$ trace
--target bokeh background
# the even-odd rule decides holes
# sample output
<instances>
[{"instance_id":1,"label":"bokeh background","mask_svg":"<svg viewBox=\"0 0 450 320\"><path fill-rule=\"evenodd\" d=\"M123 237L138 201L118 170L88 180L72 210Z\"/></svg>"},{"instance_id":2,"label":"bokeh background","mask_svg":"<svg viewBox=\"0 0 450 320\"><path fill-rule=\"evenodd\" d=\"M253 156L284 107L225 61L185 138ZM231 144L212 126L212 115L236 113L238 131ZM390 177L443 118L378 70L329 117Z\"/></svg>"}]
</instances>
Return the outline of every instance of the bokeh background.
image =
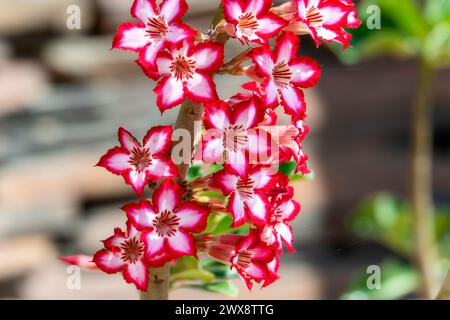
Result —
<instances>
[{"instance_id":1,"label":"bokeh background","mask_svg":"<svg viewBox=\"0 0 450 320\"><path fill-rule=\"evenodd\" d=\"M154 85L133 62L135 54L109 50L116 25L131 20L129 9L133 0L0 0L0 298L51 299L136 299L138 293L118 276L83 271L80 290L69 290L66 285L68 267L59 262L58 255L91 254L100 247L99 240L109 236L114 226L123 224L124 218L119 208L125 202L136 198L121 179L93 166L106 149L116 144L117 126L125 126L140 136L152 125L174 123L178 109L168 111L161 118L152 91ZM417 61L411 58L399 59L382 56L349 66L342 64L337 54L324 45L318 51L308 38L303 36L301 54L312 56L324 66L323 77L317 87L306 91L309 110L308 124L312 128L305 145L315 177L295 182L296 199L302 204L302 213L294 224L297 253L283 255L280 272L282 279L268 288L248 293L239 280L234 281L241 290L237 298L274 299L333 299L343 297L369 298L371 293L358 288L358 276L366 275L367 266L389 262L394 275L407 264L408 259L374 233L355 233L355 213L368 196L384 191L404 199L410 192L409 164L411 109L416 84ZM440 207L450 206L450 70L438 72L434 85L434 201ZM371 226L373 215L392 217L381 222L389 226L398 209L398 201L384 194L365 200L362 224ZM218 1L187 0L191 8L185 22L206 31ZM385 298L415 297L416 274L407 271L403 281L390 283L392 290ZM220 76L217 80L221 97L226 98L237 92L241 79ZM81 9L81 30L69 30L66 26L69 5L78 5ZM171 298L224 298L220 295L187 289L173 291ZM239 47L228 43L227 52L238 53ZM450 233L450 224L443 223L443 234ZM448 211L443 210L443 220L448 221ZM443 241L449 245L450 239L448 235Z\"/></svg>"}]
</instances>

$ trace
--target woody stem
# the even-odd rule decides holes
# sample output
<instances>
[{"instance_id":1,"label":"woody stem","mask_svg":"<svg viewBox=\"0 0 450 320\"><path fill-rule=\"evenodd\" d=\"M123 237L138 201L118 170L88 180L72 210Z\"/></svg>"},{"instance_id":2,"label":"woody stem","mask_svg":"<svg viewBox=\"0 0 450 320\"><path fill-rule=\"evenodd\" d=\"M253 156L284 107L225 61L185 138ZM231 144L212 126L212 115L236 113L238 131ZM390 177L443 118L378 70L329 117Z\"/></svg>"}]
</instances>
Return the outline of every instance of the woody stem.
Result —
<instances>
[{"instance_id":1,"label":"woody stem","mask_svg":"<svg viewBox=\"0 0 450 320\"><path fill-rule=\"evenodd\" d=\"M140 298L142 300L167 300L169 295L169 289L170 267L169 263L165 263L167 264L161 268L149 268L149 282L147 291L141 293ZM203 106L200 104L196 104L187 99L182 103L174 129L184 129L189 132L191 139L190 143L191 151L191 155L196 142L195 131L195 123L201 120L203 115ZM182 155L183 162L178 166L179 170L180 180L184 182L191 162L191 157L186 161L186 155ZM223 14L222 5L220 4L213 19L211 28L214 28L219 22L223 20ZM228 36L223 34L219 34L215 41L223 43L228 40Z\"/></svg>"}]
</instances>

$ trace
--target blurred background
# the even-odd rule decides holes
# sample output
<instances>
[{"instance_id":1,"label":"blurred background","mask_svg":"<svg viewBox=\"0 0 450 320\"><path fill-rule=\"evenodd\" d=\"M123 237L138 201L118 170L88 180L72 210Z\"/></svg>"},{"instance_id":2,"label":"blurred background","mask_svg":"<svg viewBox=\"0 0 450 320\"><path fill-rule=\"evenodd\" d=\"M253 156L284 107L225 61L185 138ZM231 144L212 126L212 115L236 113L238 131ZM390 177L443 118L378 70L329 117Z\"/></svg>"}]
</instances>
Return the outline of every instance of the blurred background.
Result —
<instances>
[{"instance_id":1,"label":"blurred background","mask_svg":"<svg viewBox=\"0 0 450 320\"><path fill-rule=\"evenodd\" d=\"M0 298L53 299L137 299L136 290L117 276L94 272L82 272L81 290L69 290L66 285L68 277L67 266L59 262L58 255L93 254L100 246L99 240L109 236L116 225L122 225L125 218L119 209L124 202L137 199L122 179L94 166L104 151L115 145L118 126L124 126L141 137L150 126L174 123L178 109L170 110L161 117L156 107L152 81L145 77L134 61L135 54L109 50L116 25L131 20L129 13L132 0L0 0ZM386 29L368 30L364 21L353 48L343 56L342 50L323 46L318 51L308 37L302 37L301 54L312 56L323 65L323 76L319 85L306 91L309 110L308 123L311 129L305 145L315 175L295 182L296 198L302 205L302 213L294 223L297 253L283 255L280 272L282 279L270 287L249 293L238 280L233 280L241 291L237 298L267 299L416 298L419 278L413 257L415 244L408 202L411 187L410 160L412 108L418 80L417 42L394 25L388 24L399 36L384 41L366 40L368 35L382 36ZM450 70L438 66L433 84L433 182L436 211L436 239L445 270L450 256L450 189ZM205 32L219 1L189 0L190 10L185 21ZM217 77L220 98L227 98L236 92L243 78ZM224 296L180 288L171 294L172 299L218 299ZM370 265L381 266L383 289L369 290L366 284ZM81 29L70 30L66 22L73 12L72 4L81 7ZM226 47L230 56L239 53L239 46L230 42ZM450 49L450 31L443 26L440 32ZM400 39L406 43L393 53Z\"/></svg>"}]
</instances>

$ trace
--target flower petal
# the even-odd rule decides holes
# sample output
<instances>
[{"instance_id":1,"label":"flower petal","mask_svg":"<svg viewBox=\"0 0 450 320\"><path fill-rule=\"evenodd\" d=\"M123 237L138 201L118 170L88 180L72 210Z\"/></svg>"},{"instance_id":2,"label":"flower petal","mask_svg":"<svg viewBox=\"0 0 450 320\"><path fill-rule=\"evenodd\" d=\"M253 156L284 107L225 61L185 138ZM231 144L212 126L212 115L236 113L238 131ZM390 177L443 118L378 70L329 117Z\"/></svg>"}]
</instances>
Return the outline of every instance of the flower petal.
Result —
<instances>
[{"instance_id":1,"label":"flower petal","mask_svg":"<svg viewBox=\"0 0 450 320\"><path fill-rule=\"evenodd\" d=\"M197 45L192 49L191 58L195 60L196 70L202 72L212 72L216 71L220 68L223 63L224 55L224 48L222 44L207 41Z\"/></svg>"},{"instance_id":2,"label":"flower petal","mask_svg":"<svg viewBox=\"0 0 450 320\"><path fill-rule=\"evenodd\" d=\"M202 143L202 160L207 163L222 163L223 159L224 148L223 147L223 141L221 137L215 138L211 137L207 137L204 133Z\"/></svg>"},{"instance_id":3,"label":"flower petal","mask_svg":"<svg viewBox=\"0 0 450 320\"><path fill-rule=\"evenodd\" d=\"M162 112L175 106L181 103L184 99L184 89L183 82L169 76L166 76L159 81L154 90L154 91L157 96L157 105Z\"/></svg>"},{"instance_id":4,"label":"flower petal","mask_svg":"<svg viewBox=\"0 0 450 320\"><path fill-rule=\"evenodd\" d=\"M301 117L304 113L306 109L306 103L304 99L304 93L299 89L288 85L280 89L282 104L285 109L285 112L291 115Z\"/></svg>"},{"instance_id":5,"label":"flower petal","mask_svg":"<svg viewBox=\"0 0 450 320\"><path fill-rule=\"evenodd\" d=\"M132 263L126 265L123 271L123 276L127 283L133 283L136 287L138 289L145 292L148 288L148 279L149 275L148 272L148 268L143 261L138 260Z\"/></svg>"},{"instance_id":6,"label":"flower petal","mask_svg":"<svg viewBox=\"0 0 450 320\"><path fill-rule=\"evenodd\" d=\"M303 55L302 57L295 58L291 61L290 65L290 69L293 75L291 79L291 83L297 86L304 88L308 88L316 85L320 79L321 73L321 69L319 65L312 59Z\"/></svg>"},{"instance_id":7,"label":"flower petal","mask_svg":"<svg viewBox=\"0 0 450 320\"><path fill-rule=\"evenodd\" d=\"M105 249L100 249L102 250L97 251L93 258L94 263L103 271L109 274L117 273L126 265L120 258L119 253L115 252Z\"/></svg>"},{"instance_id":8,"label":"flower petal","mask_svg":"<svg viewBox=\"0 0 450 320\"><path fill-rule=\"evenodd\" d=\"M114 235L102 241L105 247L105 248L110 249L114 247L120 247L120 246L125 239L126 239L125 234L120 228L115 228L114 231Z\"/></svg>"},{"instance_id":9,"label":"flower petal","mask_svg":"<svg viewBox=\"0 0 450 320\"><path fill-rule=\"evenodd\" d=\"M252 169L251 176L251 177L254 182L254 188L257 189L262 189L270 187L273 182L274 184L275 174L276 172L271 167L267 167L259 166L257 167Z\"/></svg>"},{"instance_id":10,"label":"flower petal","mask_svg":"<svg viewBox=\"0 0 450 320\"><path fill-rule=\"evenodd\" d=\"M225 102L221 101L214 101L216 102L205 104L205 111L203 119L206 129L214 128L222 131L226 128L230 126L231 119L230 110L228 106Z\"/></svg>"},{"instance_id":11,"label":"flower petal","mask_svg":"<svg viewBox=\"0 0 450 320\"><path fill-rule=\"evenodd\" d=\"M279 205L277 209L280 210L283 221L293 221L300 211L300 204L294 200L290 199L286 201L284 201Z\"/></svg>"},{"instance_id":12,"label":"flower petal","mask_svg":"<svg viewBox=\"0 0 450 320\"><path fill-rule=\"evenodd\" d=\"M206 207L199 204L193 201L187 201L182 204L176 213L177 217L180 218L180 226L183 230L195 233L201 232L205 229L209 212L210 210Z\"/></svg>"},{"instance_id":13,"label":"flower petal","mask_svg":"<svg viewBox=\"0 0 450 320\"><path fill-rule=\"evenodd\" d=\"M189 97L192 102L196 103L205 102L209 102L218 99L215 85L211 77L212 76L194 73L191 79L188 80L186 85Z\"/></svg>"},{"instance_id":14,"label":"flower petal","mask_svg":"<svg viewBox=\"0 0 450 320\"><path fill-rule=\"evenodd\" d=\"M238 227L245 223L246 221L246 215L244 203L239 195L236 194L236 192L233 192L230 197L228 203L227 210L232 213L233 217L233 222L232 227Z\"/></svg>"},{"instance_id":15,"label":"flower petal","mask_svg":"<svg viewBox=\"0 0 450 320\"><path fill-rule=\"evenodd\" d=\"M243 11L243 7L242 0L222 0L222 4L224 9L224 13L226 20L230 22L234 22L242 15Z\"/></svg>"},{"instance_id":16,"label":"flower petal","mask_svg":"<svg viewBox=\"0 0 450 320\"><path fill-rule=\"evenodd\" d=\"M122 127L120 127L118 133L119 141L122 147L130 152L136 147L140 147L140 144L134 136L128 131Z\"/></svg>"},{"instance_id":17,"label":"flower petal","mask_svg":"<svg viewBox=\"0 0 450 320\"><path fill-rule=\"evenodd\" d=\"M281 238L285 244L288 249L289 252L295 252L295 249L292 244L293 240L293 232L291 226L288 225L284 223L280 223L278 224L277 225L277 230Z\"/></svg>"},{"instance_id":18,"label":"flower petal","mask_svg":"<svg viewBox=\"0 0 450 320\"><path fill-rule=\"evenodd\" d=\"M116 33L114 37L112 47L120 49L133 51L137 52L143 48L148 44L148 39L146 35L145 29L143 25L129 22L127 23L121 24L118 28Z\"/></svg>"},{"instance_id":19,"label":"flower petal","mask_svg":"<svg viewBox=\"0 0 450 320\"><path fill-rule=\"evenodd\" d=\"M246 178L249 168L249 160L245 152L245 146L241 146L236 150L230 148L226 150L226 161L224 167L227 171L231 173L239 176L242 178Z\"/></svg>"},{"instance_id":20,"label":"flower petal","mask_svg":"<svg viewBox=\"0 0 450 320\"><path fill-rule=\"evenodd\" d=\"M170 150L172 143L171 138L173 130L172 126L156 126L148 130L146 135L143 140L144 147L150 150L152 155L170 152Z\"/></svg>"},{"instance_id":21,"label":"flower petal","mask_svg":"<svg viewBox=\"0 0 450 320\"><path fill-rule=\"evenodd\" d=\"M142 234L141 239L142 241L145 245L145 259L150 260L154 257L159 255L163 253L165 249L165 241L164 237L159 236L156 232L152 230L153 231L144 231Z\"/></svg>"},{"instance_id":22,"label":"flower petal","mask_svg":"<svg viewBox=\"0 0 450 320\"><path fill-rule=\"evenodd\" d=\"M111 172L120 175L125 173L132 168L129 162L130 156L128 152L124 151L124 149L120 147L115 147L109 150L108 150L106 154L102 156L97 165L105 168Z\"/></svg>"},{"instance_id":23,"label":"flower petal","mask_svg":"<svg viewBox=\"0 0 450 320\"><path fill-rule=\"evenodd\" d=\"M124 205L122 208L125 212L127 216L138 229L140 230L151 227L153 220L157 213L150 202L146 200L142 200L138 203L132 203Z\"/></svg>"},{"instance_id":24,"label":"flower petal","mask_svg":"<svg viewBox=\"0 0 450 320\"><path fill-rule=\"evenodd\" d=\"M267 78L266 80L262 82L262 89L265 93L265 102L268 108L274 108L278 106L278 88L275 82L274 81Z\"/></svg>"},{"instance_id":25,"label":"flower petal","mask_svg":"<svg viewBox=\"0 0 450 320\"><path fill-rule=\"evenodd\" d=\"M238 180L238 176L231 174L224 170L221 170L213 175L213 183L221 188L224 193L226 196L228 195L236 189L236 184Z\"/></svg>"},{"instance_id":26,"label":"flower petal","mask_svg":"<svg viewBox=\"0 0 450 320\"><path fill-rule=\"evenodd\" d=\"M131 15L135 18L139 20L143 23L147 23L148 19L156 15L157 15L157 8L155 0L135 0L131 8Z\"/></svg>"},{"instance_id":27,"label":"flower petal","mask_svg":"<svg viewBox=\"0 0 450 320\"><path fill-rule=\"evenodd\" d=\"M253 13L256 17L260 17L266 14L269 10L272 5L272 0L247 0L244 12L249 12Z\"/></svg>"},{"instance_id":28,"label":"flower petal","mask_svg":"<svg viewBox=\"0 0 450 320\"><path fill-rule=\"evenodd\" d=\"M167 23L169 24L176 20L180 19L183 15L184 16L188 9L188 6L185 0L163 0L160 6L161 10L160 11L160 15L163 16Z\"/></svg>"},{"instance_id":29,"label":"flower petal","mask_svg":"<svg viewBox=\"0 0 450 320\"><path fill-rule=\"evenodd\" d=\"M138 196L142 195L144 188L146 185L148 181L148 179L145 172L138 171L134 170L130 170L124 177L127 184L130 184Z\"/></svg>"},{"instance_id":30,"label":"flower petal","mask_svg":"<svg viewBox=\"0 0 450 320\"><path fill-rule=\"evenodd\" d=\"M177 255L195 255L196 251L195 240L193 236L182 231L177 231L173 236L167 238L167 242L168 246L173 253Z\"/></svg>"},{"instance_id":31,"label":"flower petal","mask_svg":"<svg viewBox=\"0 0 450 320\"><path fill-rule=\"evenodd\" d=\"M163 178L172 179L178 177L178 170L176 166L175 166L170 158L153 158L151 163L146 170L147 177L153 182L157 182Z\"/></svg>"},{"instance_id":32,"label":"flower petal","mask_svg":"<svg viewBox=\"0 0 450 320\"><path fill-rule=\"evenodd\" d=\"M154 72L158 71L159 75L162 75L170 72L163 72L157 69L156 61L159 53L165 48L165 41L155 41L150 43L144 48L140 51L138 60L138 64L148 72L150 70ZM151 72L149 77L155 80L155 75L154 77Z\"/></svg>"},{"instance_id":33,"label":"flower petal","mask_svg":"<svg viewBox=\"0 0 450 320\"><path fill-rule=\"evenodd\" d=\"M257 71L261 77L268 77L272 75L272 72L274 67L274 63L272 53L267 45L263 47L257 48L252 50L250 54L250 56L255 64Z\"/></svg>"},{"instance_id":34,"label":"flower petal","mask_svg":"<svg viewBox=\"0 0 450 320\"><path fill-rule=\"evenodd\" d=\"M274 37L287 25L287 21L286 21L280 17L275 14L271 13L269 13L263 17L258 19L258 27L256 33L258 35L263 38L269 38Z\"/></svg>"},{"instance_id":35,"label":"flower petal","mask_svg":"<svg viewBox=\"0 0 450 320\"><path fill-rule=\"evenodd\" d=\"M153 193L152 198L153 204L157 209L158 212L161 212L165 210L172 211L179 205L182 199L184 191L183 188L176 183L169 180L164 180L161 184Z\"/></svg>"},{"instance_id":36,"label":"flower petal","mask_svg":"<svg viewBox=\"0 0 450 320\"><path fill-rule=\"evenodd\" d=\"M268 221L269 216L268 203L264 195L255 192L251 198L245 200L247 212L248 215L251 219L257 226L261 226L265 225Z\"/></svg>"},{"instance_id":37,"label":"flower petal","mask_svg":"<svg viewBox=\"0 0 450 320\"><path fill-rule=\"evenodd\" d=\"M274 50L275 63L278 64L283 62L288 63L296 56L299 46L299 39L294 33L290 32L284 32L276 41L275 52Z\"/></svg>"},{"instance_id":38,"label":"flower petal","mask_svg":"<svg viewBox=\"0 0 450 320\"><path fill-rule=\"evenodd\" d=\"M169 26L168 31L166 35L166 40L172 44L175 45L181 42L190 38L194 38L197 33L198 32L192 29L187 25L180 22L178 22Z\"/></svg>"}]
</instances>

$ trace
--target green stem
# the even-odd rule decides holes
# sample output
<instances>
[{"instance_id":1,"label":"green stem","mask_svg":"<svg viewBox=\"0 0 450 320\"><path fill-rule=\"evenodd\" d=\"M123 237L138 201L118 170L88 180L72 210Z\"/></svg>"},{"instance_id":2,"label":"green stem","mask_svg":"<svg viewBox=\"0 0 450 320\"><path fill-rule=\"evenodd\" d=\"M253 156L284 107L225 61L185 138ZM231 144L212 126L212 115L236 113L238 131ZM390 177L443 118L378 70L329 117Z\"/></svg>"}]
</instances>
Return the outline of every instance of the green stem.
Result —
<instances>
[{"instance_id":1,"label":"green stem","mask_svg":"<svg viewBox=\"0 0 450 320\"><path fill-rule=\"evenodd\" d=\"M437 256L435 244L433 208L432 169L432 110L431 105L432 87L432 83L434 72L433 68L426 62L421 60L420 64L419 79L414 106L412 131L413 137L412 164L412 207L415 227L416 245L416 256L418 267L420 271L422 288L424 297L428 299L433 298L434 288L434 268L437 261Z\"/></svg>"}]
</instances>

